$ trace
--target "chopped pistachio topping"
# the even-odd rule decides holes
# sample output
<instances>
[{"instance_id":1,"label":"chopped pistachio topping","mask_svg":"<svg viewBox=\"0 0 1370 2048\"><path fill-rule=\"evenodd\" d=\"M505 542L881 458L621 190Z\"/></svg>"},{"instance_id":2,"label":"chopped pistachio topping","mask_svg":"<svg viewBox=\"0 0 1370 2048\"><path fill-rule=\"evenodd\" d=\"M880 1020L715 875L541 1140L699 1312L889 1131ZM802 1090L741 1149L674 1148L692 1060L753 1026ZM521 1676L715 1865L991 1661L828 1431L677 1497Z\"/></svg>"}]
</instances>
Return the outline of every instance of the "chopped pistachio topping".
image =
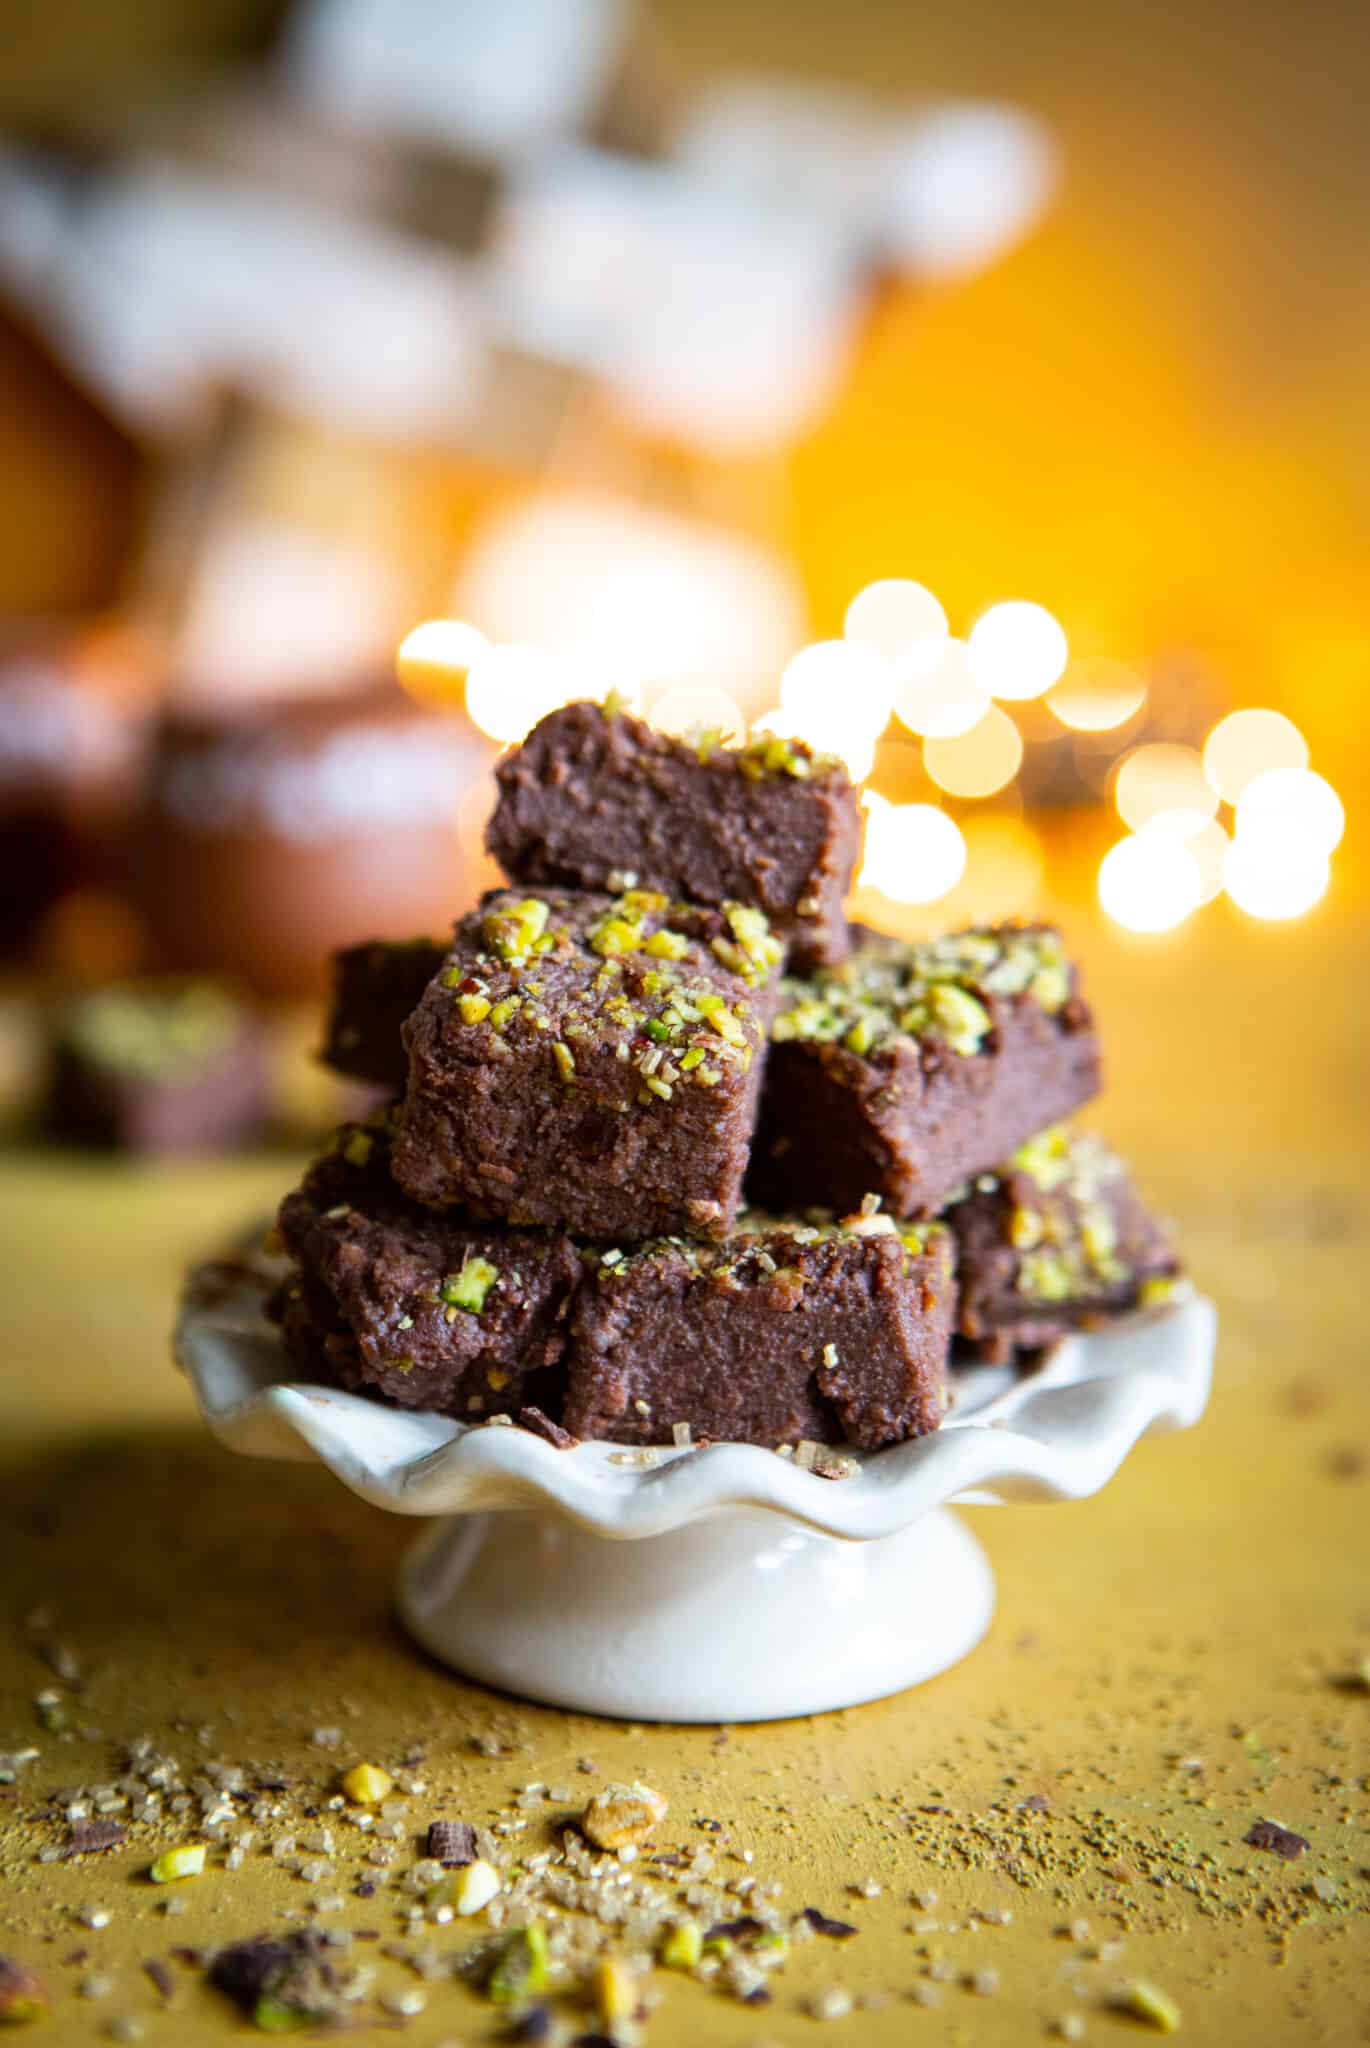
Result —
<instances>
[{"instance_id":1,"label":"chopped pistachio topping","mask_svg":"<svg viewBox=\"0 0 1370 2048\"><path fill-rule=\"evenodd\" d=\"M363 1761L352 1768L341 1778L341 1790L354 1804L365 1806L377 1805L386 1798L392 1789L393 1779L382 1767Z\"/></svg>"},{"instance_id":2,"label":"chopped pistachio topping","mask_svg":"<svg viewBox=\"0 0 1370 2048\"><path fill-rule=\"evenodd\" d=\"M73 1049L91 1062L129 1074L173 1077L217 1056L230 1045L243 1024L240 1006L226 990L209 982L148 981L112 984L76 1000L64 1016L61 1033Z\"/></svg>"},{"instance_id":3,"label":"chopped pistachio topping","mask_svg":"<svg viewBox=\"0 0 1370 2048\"><path fill-rule=\"evenodd\" d=\"M689 942L685 935L664 926L656 932L647 940L643 949L653 957L679 961L687 953Z\"/></svg>"},{"instance_id":4,"label":"chopped pistachio topping","mask_svg":"<svg viewBox=\"0 0 1370 2048\"><path fill-rule=\"evenodd\" d=\"M488 950L506 962L525 959L544 936L549 916L549 905L540 898L525 898L510 906L486 911L481 928Z\"/></svg>"},{"instance_id":5,"label":"chopped pistachio topping","mask_svg":"<svg viewBox=\"0 0 1370 2048\"><path fill-rule=\"evenodd\" d=\"M440 1299L448 1306L475 1314L482 1312L491 1291L499 1277L498 1268L490 1261L478 1255L468 1257L459 1271L446 1277L440 1288Z\"/></svg>"},{"instance_id":6,"label":"chopped pistachio topping","mask_svg":"<svg viewBox=\"0 0 1370 2048\"><path fill-rule=\"evenodd\" d=\"M1069 969L1059 934L1050 929L1006 927L962 932L934 940L909 943L881 940L865 943L841 966L821 971L811 980L783 980L785 1003L771 1029L774 1040L840 1043L862 1057L895 1039L937 1041L963 1057L980 1052L992 1027L985 996L1026 994L1054 1015L1069 998Z\"/></svg>"},{"instance_id":7,"label":"chopped pistachio topping","mask_svg":"<svg viewBox=\"0 0 1370 2048\"><path fill-rule=\"evenodd\" d=\"M546 1991L549 1981L549 1949L546 1931L539 1921L510 1932L498 1953L485 1984L486 1996L495 2004L513 2004Z\"/></svg>"},{"instance_id":8,"label":"chopped pistachio topping","mask_svg":"<svg viewBox=\"0 0 1370 2048\"><path fill-rule=\"evenodd\" d=\"M703 1930L696 1921L682 1921L669 1928L660 1948L659 1959L663 1967L687 1971L692 1970L698 1965L703 1953Z\"/></svg>"},{"instance_id":9,"label":"chopped pistachio topping","mask_svg":"<svg viewBox=\"0 0 1370 2048\"><path fill-rule=\"evenodd\" d=\"M460 996L458 1005L462 1021L469 1025L475 1025L491 1014L492 1006L488 997L482 994L468 993Z\"/></svg>"},{"instance_id":10,"label":"chopped pistachio topping","mask_svg":"<svg viewBox=\"0 0 1370 2048\"><path fill-rule=\"evenodd\" d=\"M202 1874L205 1866L208 1849L203 1842L185 1845L165 1851L154 1860L148 1871L153 1883L162 1884L179 1881Z\"/></svg>"},{"instance_id":11,"label":"chopped pistachio topping","mask_svg":"<svg viewBox=\"0 0 1370 2048\"><path fill-rule=\"evenodd\" d=\"M360 1128L354 1128L348 1132L341 1147L342 1156L347 1163L356 1167L364 1167L370 1160L375 1142L373 1134Z\"/></svg>"}]
</instances>

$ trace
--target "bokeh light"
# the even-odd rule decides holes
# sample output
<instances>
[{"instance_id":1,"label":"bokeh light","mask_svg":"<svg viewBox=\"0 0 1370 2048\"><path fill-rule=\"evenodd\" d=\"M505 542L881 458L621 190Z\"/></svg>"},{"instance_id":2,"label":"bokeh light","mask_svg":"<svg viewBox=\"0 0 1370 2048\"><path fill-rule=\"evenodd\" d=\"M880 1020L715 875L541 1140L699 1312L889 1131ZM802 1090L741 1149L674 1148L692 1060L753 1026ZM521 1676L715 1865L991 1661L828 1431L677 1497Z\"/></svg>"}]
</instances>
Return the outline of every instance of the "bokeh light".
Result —
<instances>
[{"instance_id":1,"label":"bokeh light","mask_svg":"<svg viewBox=\"0 0 1370 2048\"><path fill-rule=\"evenodd\" d=\"M906 650L894 669L894 704L898 718L909 729L923 738L954 738L969 732L990 709L990 696L971 673L967 643L951 637L940 643L928 643Z\"/></svg>"},{"instance_id":2,"label":"bokeh light","mask_svg":"<svg viewBox=\"0 0 1370 2048\"><path fill-rule=\"evenodd\" d=\"M396 658L396 675L405 691L419 701L446 705L459 704L468 672L478 658L489 651L490 642L475 627L460 620L442 618L427 621L414 628L401 643Z\"/></svg>"},{"instance_id":3,"label":"bokeh light","mask_svg":"<svg viewBox=\"0 0 1370 2048\"><path fill-rule=\"evenodd\" d=\"M1169 831L1183 839L1185 848L1197 865L1200 879L1199 907L1210 903L1222 893L1225 885L1225 861L1231 842L1223 826L1213 819L1196 831L1184 832L1184 825L1192 822L1192 812L1171 821L1164 812L1149 822L1146 832Z\"/></svg>"},{"instance_id":4,"label":"bokeh light","mask_svg":"<svg viewBox=\"0 0 1370 2048\"><path fill-rule=\"evenodd\" d=\"M894 705L894 676L888 662L871 647L856 640L824 640L803 648L787 665L780 686L781 705L787 717L794 721L794 731L804 736L842 723L856 729L861 736L876 740L887 725Z\"/></svg>"},{"instance_id":5,"label":"bokeh light","mask_svg":"<svg viewBox=\"0 0 1370 2048\"><path fill-rule=\"evenodd\" d=\"M1266 771L1248 783L1236 806L1235 833L1238 841L1276 842L1316 855L1329 855L1340 842L1346 821L1343 806L1333 787L1321 776L1306 769L1292 767Z\"/></svg>"},{"instance_id":6,"label":"bokeh light","mask_svg":"<svg viewBox=\"0 0 1370 2048\"><path fill-rule=\"evenodd\" d=\"M472 664L466 681L466 703L469 716L482 732L501 742L519 742L542 716L585 691L583 681L572 667L536 646L509 642L486 649Z\"/></svg>"},{"instance_id":7,"label":"bokeh light","mask_svg":"<svg viewBox=\"0 0 1370 2048\"><path fill-rule=\"evenodd\" d=\"M682 682L669 686L651 706L651 723L663 731L681 736L688 736L701 731L717 731L725 743L734 744L746 737L746 719L738 704L727 692L705 683Z\"/></svg>"},{"instance_id":8,"label":"bokeh light","mask_svg":"<svg viewBox=\"0 0 1370 2048\"><path fill-rule=\"evenodd\" d=\"M765 712L753 721L753 730L803 740L817 751L835 755L842 761L853 781L860 783L870 774L875 759L876 736L858 731L842 716L839 704L828 707L823 717L811 717L802 723L780 706Z\"/></svg>"},{"instance_id":9,"label":"bokeh light","mask_svg":"<svg viewBox=\"0 0 1370 2048\"><path fill-rule=\"evenodd\" d=\"M1045 700L1049 710L1065 727L1078 732L1103 732L1113 730L1131 720L1146 702L1147 685L1144 679L1121 663L1100 656L1071 661L1059 681L1052 686Z\"/></svg>"},{"instance_id":10,"label":"bokeh light","mask_svg":"<svg viewBox=\"0 0 1370 2048\"><path fill-rule=\"evenodd\" d=\"M893 664L914 645L945 640L949 631L947 616L937 597L925 587L909 579L887 578L871 583L853 599L845 614L844 631L847 641L864 644Z\"/></svg>"},{"instance_id":11,"label":"bokeh light","mask_svg":"<svg viewBox=\"0 0 1370 2048\"><path fill-rule=\"evenodd\" d=\"M1318 902L1328 887L1331 867L1326 856L1306 848L1298 849L1262 841L1236 839L1227 851L1224 868L1224 883L1230 899L1247 914L1264 921L1286 921L1302 915Z\"/></svg>"},{"instance_id":12,"label":"bokeh light","mask_svg":"<svg viewBox=\"0 0 1370 2048\"><path fill-rule=\"evenodd\" d=\"M1135 832L1156 824L1168 837L1185 837L1201 829L1215 814L1218 800L1204 774L1200 756L1194 748L1170 742L1155 742L1136 747L1122 761L1114 782L1114 801L1121 817Z\"/></svg>"},{"instance_id":13,"label":"bokeh light","mask_svg":"<svg viewBox=\"0 0 1370 2048\"><path fill-rule=\"evenodd\" d=\"M900 903L929 903L945 895L959 883L966 867L967 851L965 839L954 819L932 805L916 804L894 806L868 792L865 852L860 883Z\"/></svg>"},{"instance_id":14,"label":"bokeh light","mask_svg":"<svg viewBox=\"0 0 1370 2048\"><path fill-rule=\"evenodd\" d=\"M1259 776L1278 769L1302 769L1308 765L1308 746L1298 728L1284 715L1268 709L1245 709L1228 714L1212 729L1203 748L1203 765L1206 778L1221 799L1235 805L1249 784Z\"/></svg>"},{"instance_id":15,"label":"bokeh light","mask_svg":"<svg viewBox=\"0 0 1370 2048\"><path fill-rule=\"evenodd\" d=\"M971 672L981 687L993 696L1012 701L1026 701L1040 696L1054 685L1066 669L1069 651L1066 633L1050 612L1034 602L1015 600L993 605L974 623L968 642Z\"/></svg>"},{"instance_id":16,"label":"bokeh light","mask_svg":"<svg viewBox=\"0 0 1370 2048\"><path fill-rule=\"evenodd\" d=\"M975 726L958 736L927 738L924 748L924 761L930 778L946 793L967 799L984 798L996 793L1012 780L1023 760L1023 741L1016 726L1008 714L993 704Z\"/></svg>"},{"instance_id":17,"label":"bokeh light","mask_svg":"<svg viewBox=\"0 0 1370 2048\"><path fill-rule=\"evenodd\" d=\"M1202 894L1202 879L1199 863L1181 839L1166 833L1139 833L1114 844L1101 863L1098 878L1098 895L1105 912L1124 929L1139 933L1160 933L1177 927L1199 906Z\"/></svg>"}]
</instances>

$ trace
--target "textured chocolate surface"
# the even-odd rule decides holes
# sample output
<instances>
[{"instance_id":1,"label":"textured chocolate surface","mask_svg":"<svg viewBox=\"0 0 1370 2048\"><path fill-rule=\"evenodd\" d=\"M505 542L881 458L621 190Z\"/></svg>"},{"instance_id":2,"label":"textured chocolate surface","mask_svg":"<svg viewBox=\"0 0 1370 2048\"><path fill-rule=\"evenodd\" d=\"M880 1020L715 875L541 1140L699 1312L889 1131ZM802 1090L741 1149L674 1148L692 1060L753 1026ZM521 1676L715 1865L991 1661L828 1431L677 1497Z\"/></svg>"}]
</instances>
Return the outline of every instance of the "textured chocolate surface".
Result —
<instances>
[{"instance_id":1,"label":"textured chocolate surface","mask_svg":"<svg viewBox=\"0 0 1370 2048\"><path fill-rule=\"evenodd\" d=\"M287 1348L306 1371L327 1370L348 1387L379 1391L401 1405L430 1408L467 1419L514 1410L522 1397L536 1398L547 1368L560 1361L567 1342L566 1314L581 1273L579 1257L565 1236L535 1232L498 1233L422 1211L395 1187L388 1170L389 1132L379 1123L343 1126L335 1149L311 1169L301 1188L284 1198L277 1229L298 1270L276 1302Z\"/></svg>"},{"instance_id":2,"label":"textured chocolate surface","mask_svg":"<svg viewBox=\"0 0 1370 2048\"><path fill-rule=\"evenodd\" d=\"M575 1311L565 1422L576 1434L638 1444L672 1443L674 1425L688 1424L693 1437L748 1441L774 1446L806 1440L871 1448L928 1432L939 1423L955 1296L952 1239L938 1224L899 1234L886 1218L858 1219L853 1230L750 1216L724 1245L707 1247L679 1240L654 1243L603 1261L582 1290Z\"/></svg>"},{"instance_id":3,"label":"textured chocolate surface","mask_svg":"<svg viewBox=\"0 0 1370 2048\"><path fill-rule=\"evenodd\" d=\"M495 891L458 926L452 950L405 1027L410 1080L394 1157L395 1177L415 1200L520 1224L555 1224L589 1239L632 1239L675 1232L718 1236L730 1228L739 1207L764 1057L768 989L781 950L755 908L702 909L639 890L615 898L587 893Z\"/></svg>"},{"instance_id":4,"label":"textured chocolate surface","mask_svg":"<svg viewBox=\"0 0 1370 2048\"><path fill-rule=\"evenodd\" d=\"M748 1195L772 1209L794 1211L816 1204L847 1212L872 1192L897 1216L935 1213L959 1183L996 1166L1025 1138L1089 1100L1102 1085L1099 1045L1058 934L1043 927L1002 927L913 945L868 938L843 966L806 980L786 979L776 1019Z\"/></svg>"},{"instance_id":5,"label":"textured chocolate surface","mask_svg":"<svg viewBox=\"0 0 1370 2048\"><path fill-rule=\"evenodd\" d=\"M150 1156L204 1153L227 1149L259 1136L270 1115L270 1078L262 1025L228 991L212 983L169 979L112 984L70 1002L56 1020L45 1119L52 1135L65 1140Z\"/></svg>"},{"instance_id":6,"label":"textured chocolate surface","mask_svg":"<svg viewBox=\"0 0 1370 2048\"><path fill-rule=\"evenodd\" d=\"M707 743L691 744L655 730L633 715L580 701L550 714L497 765L498 801L487 831L486 845L508 876L526 884L603 889L632 874L639 885L704 904L755 903L789 939L797 967L840 961L850 946L842 906L859 852L860 820L856 791L841 763L814 756L800 742L764 739L740 750Z\"/></svg>"},{"instance_id":7,"label":"textured chocolate surface","mask_svg":"<svg viewBox=\"0 0 1370 2048\"><path fill-rule=\"evenodd\" d=\"M1002 1362L1020 1348L1039 1348L1070 1332L1164 1295L1180 1267L1166 1232L1137 1197L1123 1162L1098 1138L1054 1127L1022 1145L997 1173L978 1176L973 1186L944 1212L958 1244L958 1333L976 1343L983 1357Z\"/></svg>"},{"instance_id":8,"label":"textured chocolate surface","mask_svg":"<svg viewBox=\"0 0 1370 2048\"><path fill-rule=\"evenodd\" d=\"M339 951L333 957L333 992L321 1057L334 1071L399 1093L407 1081L408 1062L400 1031L445 957L446 944L425 937L405 942L373 941Z\"/></svg>"}]
</instances>

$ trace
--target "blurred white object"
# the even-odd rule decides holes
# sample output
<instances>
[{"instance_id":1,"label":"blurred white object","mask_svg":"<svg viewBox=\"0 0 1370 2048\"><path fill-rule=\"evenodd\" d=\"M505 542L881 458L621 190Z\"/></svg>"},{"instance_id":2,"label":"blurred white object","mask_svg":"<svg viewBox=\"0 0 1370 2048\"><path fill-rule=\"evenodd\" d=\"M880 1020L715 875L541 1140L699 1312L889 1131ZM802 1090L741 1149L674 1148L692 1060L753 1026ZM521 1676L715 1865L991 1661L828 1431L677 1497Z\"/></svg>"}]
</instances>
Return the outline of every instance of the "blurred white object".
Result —
<instances>
[{"instance_id":1,"label":"blurred white object","mask_svg":"<svg viewBox=\"0 0 1370 2048\"><path fill-rule=\"evenodd\" d=\"M989 1561L945 1504L1080 1500L1102 1489L1144 1435L1194 1426L1206 1406L1216 1332L1212 1303L1194 1298L1065 1341L1037 1374L984 1366L954 1375L955 1404L935 1434L845 1459L849 1476L835 1481L752 1444L624 1453L601 1441L560 1451L518 1427L478 1427L298 1380L261 1305L282 1266L254 1258L247 1264L206 1266L190 1277L174 1341L205 1423L227 1447L249 1456L320 1461L359 1496L388 1511L439 1518L404 1563L398 1605L408 1629L439 1659L488 1684L564 1707L637 1719L711 1721L765 1719L835 1709L919 1683L963 1657L983 1635L994 1606Z\"/></svg>"},{"instance_id":2,"label":"blurred white object","mask_svg":"<svg viewBox=\"0 0 1370 2048\"><path fill-rule=\"evenodd\" d=\"M795 437L833 395L847 364L861 310L863 281L855 247L822 218L738 197L676 169L581 148L557 153L516 178L497 210L489 259L493 317L500 331L521 347L604 377L620 406L639 427L726 455L773 446Z\"/></svg>"},{"instance_id":3,"label":"blurred white object","mask_svg":"<svg viewBox=\"0 0 1370 2048\"><path fill-rule=\"evenodd\" d=\"M385 438L451 440L462 430L483 367L484 341L473 284L459 261L427 243L303 198L154 160L137 163L63 197L63 183L40 162L14 155L0 157L0 268L39 312L59 353L134 426L165 433L199 423L224 387L248 390L296 413Z\"/></svg>"},{"instance_id":4,"label":"blurred white object","mask_svg":"<svg viewBox=\"0 0 1370 2048\"><path fill-rule=\"evenodd\" d=\"M609 497L566 495L542 497L498 514L481 529L468 552L453 598L453 610L495 642L533 643L565 663L599 695L612 686L638 698L669 685L705 683L747 702L784 664L805 631L805 602L795 572L783 557L727 531Z\"/></svg>"},{"instance_id":5,"label":"blurred white object","mask_svg":"<svg viewBox=\"0 0 1370 2048\"><path fill-rule=\"evenodd\" d=\"M1043 124L1017 107L991 102L955 101L900 108L856 92L785 80L741 78L722 82L695 101L675 139L675 157L693 176L746 203L782 208L824 220L871 256L916 277L945 278L972 273L991 263L1035 224L1052 196L1058 177L1057 152Z\"/></svg>"},{"instance_id":6,"label":"blurred white object","mask_svg":"<svg viewBox=\"0 0 1370 2048\"><path fill-rule=\"evenodd\" d=\"M305 101L352 126L494 161L512 162L571 133L602 101L623 47L629 14L624 0L310 0L295 16L286 52L287 76Z\"/></svg>"}]
</instances>

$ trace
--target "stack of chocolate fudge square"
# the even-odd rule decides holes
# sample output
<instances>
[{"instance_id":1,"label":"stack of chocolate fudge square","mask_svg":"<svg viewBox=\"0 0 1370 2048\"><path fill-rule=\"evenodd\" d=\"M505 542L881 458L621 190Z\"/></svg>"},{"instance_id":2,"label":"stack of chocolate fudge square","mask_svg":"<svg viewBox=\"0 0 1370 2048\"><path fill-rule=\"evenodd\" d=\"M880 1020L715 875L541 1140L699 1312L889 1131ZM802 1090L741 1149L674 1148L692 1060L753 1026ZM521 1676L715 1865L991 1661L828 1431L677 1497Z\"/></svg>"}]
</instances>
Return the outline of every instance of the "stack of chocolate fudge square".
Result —
<instances>
[{"instance_id":1,"label":"stack of chocolate fudge square","mask_svg":"<svg viewBox=\"0 0 1370 2048\"><path fill-rule=\"evenodd\" d=\"M510 881L461 919L450 942L360 946L340 956L325 1058L389 1098L368 1122L349 1125L281 1207L277 1230L294 1265L276 1306L291 1357L352 1387L469 1421L523 1424L560 1444L595 1437L637 1446L736 1439L811 1457L820 1446L878 1447L937 1428L954 1348L985 1359L1030 1358L1066 1331L1164 1296L1177 1270L1172 1250L1108 1148L1062 1121L1100 1088L1099 1041L1059 934L1047 926L1000 926L907 944L851 928L842 909L860 844L858 796L841 765L789 740L764 738L739 749L664 736L620 708L582 702L555 712L502 760L487 842Z\"/></svg>"}]
</instances>

